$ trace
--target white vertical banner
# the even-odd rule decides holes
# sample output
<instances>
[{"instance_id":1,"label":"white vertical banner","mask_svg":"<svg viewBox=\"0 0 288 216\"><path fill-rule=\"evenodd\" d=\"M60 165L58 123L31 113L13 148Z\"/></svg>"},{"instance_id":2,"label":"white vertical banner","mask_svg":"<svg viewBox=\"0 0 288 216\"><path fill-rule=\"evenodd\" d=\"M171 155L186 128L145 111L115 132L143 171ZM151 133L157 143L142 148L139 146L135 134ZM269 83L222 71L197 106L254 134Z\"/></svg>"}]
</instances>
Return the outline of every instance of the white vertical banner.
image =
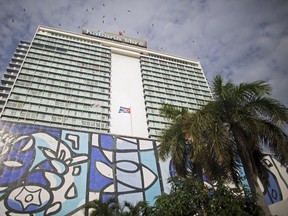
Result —
<instances>
[{"instance_id":1,"label":"white vertical banner","mask_svg":"<svg viewBox=\"0 0 288 216\"><path fill-rule=\"evenodd\" d=\"M148 134L146 114L144 97L141 73L140 62L139 58L133 57L123 54L118 54L112 53L111 70L111 108L110 131L111 133L115 134L131 136L135 136L144 138L148 138ZM121 112L126 112L126 114L121 114ZM124 107L121 110L120 107Z\"/></svg>"},{"instance_id":2,"label":"white vertical banner","mask_svg":"<svg viewBox=\"0 0 288 216\"><path fill-rule=\"evenodd\" d=\"M130 128L131 134L133 137L133 132L132 117L131 106L129 107L120 106L118 113L125 113L130 115Z\"/></svg>"}]
</instances>

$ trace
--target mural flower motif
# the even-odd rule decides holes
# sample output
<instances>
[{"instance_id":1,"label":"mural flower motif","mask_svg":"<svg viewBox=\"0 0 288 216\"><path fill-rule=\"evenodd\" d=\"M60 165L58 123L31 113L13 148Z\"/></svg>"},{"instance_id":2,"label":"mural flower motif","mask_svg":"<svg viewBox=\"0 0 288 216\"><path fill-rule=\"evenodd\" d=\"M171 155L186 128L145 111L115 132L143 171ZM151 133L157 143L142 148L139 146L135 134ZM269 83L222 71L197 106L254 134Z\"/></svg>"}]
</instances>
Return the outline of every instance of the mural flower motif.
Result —
<instances>
[{"instance_id":1,"label":"mural flower motif","mask_svg":"<svg viewBox=\"0 0 288 216\"><path fill-rule=\"evenodd\" d=\"M35 191L30 191L25 187L23 187L19 194L15 197L15 200L19 201L21 204L23 209L25 209L30 205L32 205L41 206L40 197L41 188ZM22 199L23 198L25 199Z\"/></svg>"},{"instance_id":2,"label":"mural flower motif","mask_svg":"<svg viewBox=\"0 0 288 216\"><path fill-rule=\"evenodd\" d=\"M44 209L51 203L51 195L49 191L44 188L40 186L32 185L24 185L26 186L21 186L16 188L10 192L6 201L6 205L10 211L15 212L33 213L42 211Z\"/></svg>"}]
</instances>

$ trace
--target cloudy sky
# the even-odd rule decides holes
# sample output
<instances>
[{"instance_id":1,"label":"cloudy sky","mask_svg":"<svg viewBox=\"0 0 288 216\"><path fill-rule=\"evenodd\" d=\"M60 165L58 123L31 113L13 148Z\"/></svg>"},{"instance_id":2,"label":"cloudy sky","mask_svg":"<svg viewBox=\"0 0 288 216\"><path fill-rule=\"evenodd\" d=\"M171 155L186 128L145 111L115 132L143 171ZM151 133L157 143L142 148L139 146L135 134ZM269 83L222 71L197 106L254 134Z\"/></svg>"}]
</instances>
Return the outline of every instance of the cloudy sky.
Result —
<instances>
[{"instance_id":1,"label":"cloudy sky","mask_svg":"<svg viewBox=\"0 0 288 216\"><path fill-rule=\"evenodd\" d=\"M214 75L221 74L226 80L230 79L236 83L249 81L262 80L268 81L273 87L273 97L288 105L288 0L215 0L211 1L201 0L63 0L0 0L0 66L1 78L16 47L19 40L31 40L38 25L43 25L78 32L84 27L113 33L124 32L124 35L146 40L150 49L193 59L199 59L208 80L212 81Z\"/></svg>"}]
</instances>

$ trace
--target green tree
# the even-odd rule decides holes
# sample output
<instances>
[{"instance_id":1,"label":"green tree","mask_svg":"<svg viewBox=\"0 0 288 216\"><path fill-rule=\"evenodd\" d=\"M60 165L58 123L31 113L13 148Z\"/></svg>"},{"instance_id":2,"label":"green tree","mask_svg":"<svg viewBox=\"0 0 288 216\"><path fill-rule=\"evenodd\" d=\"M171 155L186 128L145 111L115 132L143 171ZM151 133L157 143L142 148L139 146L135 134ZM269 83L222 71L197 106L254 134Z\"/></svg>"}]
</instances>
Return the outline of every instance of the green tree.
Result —
<instances>
[{"instance_id":1,"label":"green tree","mask_svg":"<svg viewBox=\"0 0 288 216\"><path fill-rule=\"evenodd\" d=\"M184 108L180 109L168 104L163 104L163 105L160 111L160 114L170 121L169 127L162 131L162 134L160 140L161 145L160 145L158 153L160 159L165 160L171 158L174 166L178 175L183 176L187 176L187 170L185 164L185 147L187 144L186 134L184 133L183 128L184 121L188 114L188 110Z\"/></svg>"},{"instance_id":2,"label":"green tree","mask_svg":"<svg viewBox=\"0 0 288 216\"><path fill-rule=\"evenodd\" d=\"M151 209L151 207L145 201L141 201L137 202L134 206L132 203L125 201L123 203L119 203L117 199L115 198L111 198L104 202L101 200L95 200L88 202L85 206L85 210L88 211L90 216L146 216L150 215Z\"/></svg>"},{"instance_id":3,"label":"green tree","mask_svg":"<svg viewBox=\"0 0 288 216\"><path fill-rule=\"evenodd\" d=\"M119 204L116 198L111 198L104 202L101 200L95 200L88 202L85 206L85 210L88 211L90 210L89 216L112 216L117 214L119 210Z\"/></svg>"},{"instance_id":4,"label":"green tree","mask_svg":"<svg viewBox=\"0 0 288 216\"><path fill-rule=\"evenodd\" d=\"M247 83L242 83L238 85L234 84L230 81L224 84L222 76L216 76L212 84L212 91L214 99L202 108L197 115L203 122L197 122L202 132L201 138L203 142L194 142L197 148L202 149L210 149L210 151L215 153L215 159L229 169L229 163L231 169L232 177L236 183L240 181L237 180L237 173L235 173L238 163L233 162L239 158L243 166L251 191L256 192L259 196L257 201L258 205L262 207L266 215L271 215L268 206L260 189L257 179L259 178L265 187L268 182L268 177L263 159L262 148L264 144L270 148L281 162L285 164L288 160L288 138L283 129L288 122L288 108L268 96L272 93L270 85L263 81L259 81ZM195 124L189 120L185 128L187 136L193 137L188 134L194 134Z\"/></svg>"},{"instance_id":5,"label":"green tree","mask_svg":"<svg viewBox=\"0 0 288 216\"><path fill-rule=\"evenodd\" d=\"M124 202L121 208L119 216L148 216L149 214L150 208L147 203L148 202L142 201L137 202L134 206L132 203L125 201Z\"/></svg>"},{"instance_id":6,"label":"green tree","mask_svg":"<svg viewBox=\"0 0 288 216\"><path fill-rule=\"evenodd\" d=\"M153 207L153 212L149 215L154 216L160 216L164 215L169 216L188 216L195 215L202 216L206 215L213 216L226 216L231 215L252 216L250 215L258 216L263 215L262 210L255 204L255 197L250 194L243 195L243 190L235 188L233 189L226 186L220 181L217 185L217 190L209 191L207 187L195 179L190 177L186 178L181 178L177 177L170 180L172 186L172 190L170 194L165 194L158 196Z\"/></svg>"},{"instance_id":7,"label":"green tree","mask_svg":"<svg viewBox=\"0 0 288 216\"><path fill-rule=\"evenodd\" d=\"M255 194L251 193L250 191L245 188L244 189L237 187L238 188L233 188L226 186L222 181L218 182L214 191L214 197L210 200L208 208L206 211L207 215L212 216L225 216L230 215L253 216L257 216L264 215L264 213L260 207L256 203L257 198Z\"/></svg>"},{"instance_id":8,"label":"green tree","mask_svg":"<svg viewBox=\"0 0 288 216\"><path fill-rule=\"evenodd\" d=\"M199 180L203 181L202 178L202 170L205 169L205 174L212 180L226 179L231 177L231 163L234 168L234 176L236 176L238 167L236 162L234 159L233 151L229 148L225 148L224 142L227 142L227 138L228 134L227 131L221 130L217 128L205 119L208 116L203 114L199 111L195 113L188 112L188 110L184 108L180 108L167 104L163 104L160 111L163 116L168 119L170 123L168 127L163 130L160 139L160 145L158 151L159 158L162 160L171 159L176 170L177 175L184 177L191 174ZM216 149L212 148L206 143L211 141L215 143L220 147ZM227 156L225 161L221 159L224 151ZM224 128L224 126L217 124ZM215 131L219 131L223 133L220 133ZM233 177L237 180L239 178Z\"/></svg>"}]
</instances>

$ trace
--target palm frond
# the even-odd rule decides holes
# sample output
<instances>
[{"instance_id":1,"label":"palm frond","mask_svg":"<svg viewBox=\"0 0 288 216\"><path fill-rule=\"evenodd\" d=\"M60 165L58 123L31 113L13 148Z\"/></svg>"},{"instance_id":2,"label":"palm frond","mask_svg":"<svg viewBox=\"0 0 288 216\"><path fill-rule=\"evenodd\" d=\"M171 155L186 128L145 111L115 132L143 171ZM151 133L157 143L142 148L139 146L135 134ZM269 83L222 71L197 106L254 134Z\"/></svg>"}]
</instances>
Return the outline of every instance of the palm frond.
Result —
<instances>
[{"instance_id":1,"label":"palm frond","mask_svg":"<svg viewBox=\"0 0 288 216\"><path fill-rule=\"evenodd\" d=\"M244 109L255 114L256 115L260 118L264 120L268 120L276 124L283 124L288 123L288 108L283 105L276 100L270 98L264 97L253 97L255 98L251 98L251 100L242 108Z\"/></svg>"},{"instance_id":2,"label":"palm frond","mask_svg":"<svg viewBox=\"0 0 288 216\"><path fill-rule=\"evenodd\" d=\"M161 160L165 160L171 157L177 173L180 175L186 175L185 162L185 152L186 136L183 130L183 126L185 118L188 114L188 110L183 108L178 108L168 104L164 104L161 109L161 113L166 117L171 120L170 125L162 131L160 138L160 145L158 151L158 155Z\"/></svg>"},{"instance_id":3,"label":"palm frond","mask_svg":"<svg viewBox=\"0 0 288 216\"><path fill-rule=\"evenodd\" d=\"M287 134L283 131L283 129L276 125L268 121L262 121L261 124L259 122L259 128L261 128L260 135L265 145L271 149L274 153L276 158L284 165L288 165L288 138Z\"/></svg>"},{"instance_id":4,"label":"palm frond","mask_svg":"<svg viewBox=\"0 0 288 216\"><path fill-rule=\"evenodd\" d=\"M237 94L236 96L242 99L248 98L255 96L263 96L270 95L272 90L271 85L265 82L266 81L262 81L258 80L260 81L248 82L238 84L240 85L235 86L235 92L237 92Z\"/></svg>"}]
</instances>

